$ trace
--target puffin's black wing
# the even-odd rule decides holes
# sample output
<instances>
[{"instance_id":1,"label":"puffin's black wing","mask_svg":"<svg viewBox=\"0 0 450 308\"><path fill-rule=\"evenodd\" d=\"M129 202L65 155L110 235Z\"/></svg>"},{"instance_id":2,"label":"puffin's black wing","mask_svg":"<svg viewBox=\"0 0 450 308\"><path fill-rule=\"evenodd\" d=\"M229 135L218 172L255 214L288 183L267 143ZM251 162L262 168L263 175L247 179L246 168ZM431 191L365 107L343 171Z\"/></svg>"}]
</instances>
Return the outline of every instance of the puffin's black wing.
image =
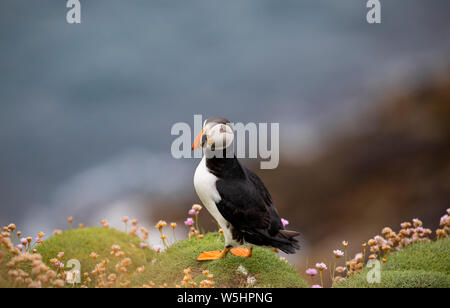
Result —
<instances>
[{"instance_id":1,"label":"puffin's black wing","mask_svg":"<svg viewBox=\"0 0 450 308\"><path fill-rule=\"evenodd\" d=\"M264 185L257 175L247 168L240 166L243 172L242 176L223 179L219 178L216 183L216 187L221 197L221 201L217 205L218 209L222 215L233 227L235 235L241 235L245 241L256 245L276 247L288 253L294 253L299 248L298 241L293 238L299 234L296 232L284 230L281 220L276 209L273 204L272 198Z\"/></svg>"}]
</instances>

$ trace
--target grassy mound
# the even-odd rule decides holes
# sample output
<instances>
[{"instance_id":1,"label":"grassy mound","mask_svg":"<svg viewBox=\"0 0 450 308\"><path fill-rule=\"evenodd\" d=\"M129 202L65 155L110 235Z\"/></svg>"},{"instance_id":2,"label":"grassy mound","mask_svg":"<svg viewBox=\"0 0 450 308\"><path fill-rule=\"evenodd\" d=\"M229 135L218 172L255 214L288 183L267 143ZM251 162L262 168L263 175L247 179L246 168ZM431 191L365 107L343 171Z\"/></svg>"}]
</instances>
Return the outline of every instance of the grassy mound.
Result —
<instances>
[{"instance_id":1,"label":"grassy mound","mask_svg":"<svg viewBox=\"0 0 450 308\"><path fill-rule=\"evenodd\" d=\"M350 277L336 284L335 287L342 288L450 288L450 239L442 239L434 242L413 244L397 252L393 253L386 257L388 261L382 265L381 278L381 283L377 284L372 284L368 283L366 277L368 270L366 269L361 273Z\"/></svg>"},{"instance_id":2,"label":"grassy mound","mask_svg":"<svg viewBox=\"0 0 450 308\"><path fill-rule=\"evenodd\" d=\"M205 262L199 262L195 259L202 251L222 249L224 245L223 238L219 233L209 233L202 239L196 238L177 242L162 253L157 253L150 249L143 250L139 247L140 239L113 229L97 228L85 228L65 231L64 233L52 237L45 241L43 245L39 246L38 251L47 263L60 252L65 252L64 260L75 259L79 260L81 264L81 273L90 272L94 269L95 264L100 262L103 258L107 258L111 261L107 266L108 271L115 272L114 266L118 262L117 258L110 254L111 246L115 244L120 245L121 249L132 261L131 271L145 264L145 271L141 273L135 273L129 277L132 286L141 286L151 281L157 286L166 283L169 287L173 287L183 279L183 269L190 267L192 271L193 281L198 283L206 278L200 272L207 270L214 275L215 287L247 287L249 279L257 279L253 286L260 287L308 287L308 285L295 270L294 267L281 260L276 254L269 250L261 248L255 248L252 258L244 258L228 255L225 259ZM91 252L96 252L100 256L95 260L89 257ZM248 274L241 273L238 269L241 265L245 268Z\"/></svg>"},{"instance_id":3,"label":"grassy mound","mask_svg":"<svg viewBox=\"0 0 450 308\"><path fill-rule=\"evenodd\" d=\"M56 258L59 252L65 252L63 263L71 259L79 260L81 265L80 273L92 271L97 263L99 263L102 259L107 258L112 261L107 266L108 270L113 270L116 263L115 257L110 254L112 245L119 245L126 256L132 260L131 270L135 270L137 266L144 264L148 260L152 258L157 253L149 249L144 250L140 249L140 240L136 237L130 236L123 232L114 229L98 228L94 227L92 228L74 229L66 231L59 235L55 235L46 240L43 244L38 246L37 252L42 255L44 262L50 265L50 259ZM99 255L98 259L94 259L89 256L93 251Z\"/></svg>"}]
</instances>

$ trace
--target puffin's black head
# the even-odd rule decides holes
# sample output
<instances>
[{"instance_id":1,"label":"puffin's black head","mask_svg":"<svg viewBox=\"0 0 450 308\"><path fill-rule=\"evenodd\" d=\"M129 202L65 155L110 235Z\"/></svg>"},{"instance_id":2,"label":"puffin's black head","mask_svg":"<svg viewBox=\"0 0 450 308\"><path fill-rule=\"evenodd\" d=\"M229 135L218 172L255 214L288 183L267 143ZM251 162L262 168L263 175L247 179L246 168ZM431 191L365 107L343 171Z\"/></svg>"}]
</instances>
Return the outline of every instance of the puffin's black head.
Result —
<instances>
[{"instance_id":1,"label":"puffin's black head","mask_svg":"<svg viewBox=\"0 0 450 308\"><path fill-rule=\"evenodd\" d=\"M234 138L234 134L230 124L230 120L220 117L208 118L204 123L202 131L196 137L192 146L192 150L197 149L205 148L209 148L213 150L218 150L223 149L229 146L232 142Z\"/></svg>"}]
</instances>

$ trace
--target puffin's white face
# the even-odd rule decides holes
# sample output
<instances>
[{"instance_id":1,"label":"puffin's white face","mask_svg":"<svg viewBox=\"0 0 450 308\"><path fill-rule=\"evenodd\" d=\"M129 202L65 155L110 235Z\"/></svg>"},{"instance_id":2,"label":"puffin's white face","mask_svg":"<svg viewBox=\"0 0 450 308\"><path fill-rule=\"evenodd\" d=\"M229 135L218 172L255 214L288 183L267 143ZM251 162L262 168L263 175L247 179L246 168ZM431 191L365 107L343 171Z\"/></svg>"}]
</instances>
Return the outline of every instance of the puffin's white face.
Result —
<instances>
[{"instance_id":1,"label":"puffin's white face","mask_svg":"<svg viewBox=\"0 0 450 308\"><path fill-rule=\"evenodd\" d=\"M198 135L195 139L192 149L204 148L208 149L212 151L221 150L225 149L231 145L234 139L234 133L232 129L228 123L219 123L212 120L206 120L204 124L203 129Z\"/></svg>"},{"instance_id":2,"label":"puffin's white face","mask_svg":"<svg viewBox=\"0 0 450 308\"><path fill-rule=\"evenodd\" d=\"M225 149L232 144L234 138L234 134L230 126L226 124L208 123L206 131L207 139L207 143L206 147L212 151Z\"/></svg>"}]
</instances>

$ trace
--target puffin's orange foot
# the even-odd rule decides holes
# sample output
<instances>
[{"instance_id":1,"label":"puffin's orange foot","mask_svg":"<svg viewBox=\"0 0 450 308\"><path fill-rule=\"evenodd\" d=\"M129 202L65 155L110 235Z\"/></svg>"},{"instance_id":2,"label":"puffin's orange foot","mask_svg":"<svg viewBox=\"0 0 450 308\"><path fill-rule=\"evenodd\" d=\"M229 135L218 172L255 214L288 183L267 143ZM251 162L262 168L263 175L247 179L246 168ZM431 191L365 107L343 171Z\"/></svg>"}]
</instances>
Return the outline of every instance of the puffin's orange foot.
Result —
<instances>
[{"instance_id":1,"label":"puffin's orange foot","mask_svg":"<svg viewBox=\"0 0 450 308\"><path fill-rule=\"evenodd\" d=\"M245 248L233 248L232 247L231 252L233 255L242 257L246 257L248 258L252 256L252 248L249 249Z\"/></svg>"},{"instance_id":2,"label":"puffin's orange foot","mask_svg":"<svg viewBox=\"0 0 450 308\"><path fill-rule=\"evenodd\" d=\"M213 251L203 252L198 256L197 260L200 261L207 261L221 259L225 257L228 251L229 250L225 249L222 251Z\"/></svg>"}]
</instances>

